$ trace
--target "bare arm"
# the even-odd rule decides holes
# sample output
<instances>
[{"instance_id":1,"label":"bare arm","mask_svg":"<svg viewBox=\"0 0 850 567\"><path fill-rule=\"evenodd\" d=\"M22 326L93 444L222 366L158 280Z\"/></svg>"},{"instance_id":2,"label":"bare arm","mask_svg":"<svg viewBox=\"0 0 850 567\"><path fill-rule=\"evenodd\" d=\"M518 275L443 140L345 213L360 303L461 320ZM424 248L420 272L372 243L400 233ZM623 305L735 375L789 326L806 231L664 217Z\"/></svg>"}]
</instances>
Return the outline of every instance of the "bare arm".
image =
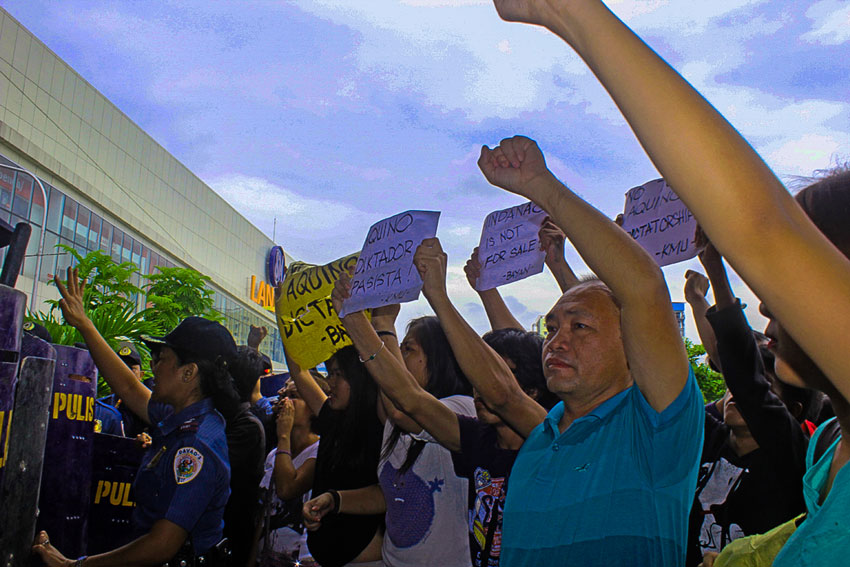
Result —
<instances>
[{"instance_id":1,"label":"bare arm","mask_svg":"<svg viewBox=\"0 0 850 567\"><path fill-rule=\"evenodd\" d=\"M513 315L510 311L497 288L481 291L476 290L481 300L491 326L491 330L506 329L518 329L523 330L523 326ZM479 278L481 267L478 258L478 247L476 247L464 268L470 286L474 289L478 276Z\"/></svg>"},{"instance_id":2,"label":"bare arm","mask_svg":"<svg viewBox=\"0 0 850 567\"><path fill-rule=\"evenodd\" d=\"M522 390L506 363L467 323L449 300L446 288L446 270L447 256L442 250L439 239L425 239L414 256L414 263L423 281L423 293L436 313L459 365L473 386L486 403L491 408L523 438L527 437L533 429L543 421L547 415L547 411Z\"/></svg>"},{"instance_id":3,"label":"bare arm","mask_svg":"<svg viewBox=\"0 0 850 567\"><path fill-rule=\"evenodd\" d=\"M387 413L394 423L409 433L418 433L423 427L442 445L451 450L460 450L460 433L456 414L423 388L407 369L399 354L394 354L398 349L398 342L390 335L379 336L373 324L380 330L386 332L391 324L374 313L380 312L377 308L373 313L373 323L368 321L362 311L349 314L342 320L347 331L371 375L391 403L384 405ZM335 286L332 296L335 306L341 308L342 301L350 295L350 277L346 274L341 274ZM413 423L403 420L407 416L412 419ZM404 415L396 414L400 410Z\"/></svg>"},{"instance_id":4,"label":"bare arm","mask_svg":"<svg viewBox=\"0 0 850 567\"><path fill-rule=\"evenodd\" d=\"M129 368L119 357L100 334L86 314L83 305L83 295L85 288L85 282L79 283L77 268L67 270L67 286L60 281L58 275L53 278L62 297L59 303L65 321L80 332L99 371L110 387L130 410L144 421L149 424L148 405L152 392L140 382Z\"/></svg>"},{"instance_id":5,"label":"bare arm","mask_svg":"<svg viewBox=\"0 0 850 567\"><path fill-rule=\"evenodd\" d=\"M691 307L694 320L700 340L711 361L720 369L720 361L717 349L717 342L714 331L706 316L710 305L706 298L709 287L709 280L703 275L689 269L685 274L686 281L684 291L684 295L687 302Z\"/></svg>"},{"instance_id":6,"label":"bare arm","mask_svg":"<svg viewBox=\"0 0 850 567\"><path fill-rule=\"evenodd\" d=\"M276 494L282 500L287 500L307 493L312 486L314 477L316 458L307 459L298 469L293 466L291 448L291 434L295 412L293 401L285 397L280 404L276 420L277 448L274 460L273 474Z\"/></svg>"},{"instance_id":7,"label":"bare arm","mask_svg":"<svg viewBox=\"0 0 850 567\"><path fill-rule=\"evenodd\" d=\"M566 260L565 255L565 234L551 219L547 218L541 227L539 234L541 249L546 252L545 263L549 268L559 286L562 293L579 283L579 279L573 271Z\"/></svg>"},{"instance_id":8,"label":"bare arm","mask_svg":"<svg viewBox=\"0 0 850 567\"><path fill-rule=\"evenodd\" d=\"M339 491L339 508L336 512L355 515L367 515L382 514L386 512L386 505L383 493L379 484L357 489ZM302 510L305 524L308 530L316 530L320 526L322 518L334 511L335 502L331 492L326 492L305 503Z\"/></svg>"},{"instance_id":9,"label":"bare arm","mask_svg":"<svg viewBox=\"0 0 850 567\"><path fill-rule=\"evenodd\" d=\"M727 273L724 266L722 258L716 248L709 242L699 256L700 261L705 269L714 291L715 301L718 311L736 304L736 299L729 282Z\"/></svg>"},{"instance_id":10,"label":"bare arm","mask_svg":"<svg viewBox=\"0 0 850 567\"><path fill-rule=\"evenodd\" d=\"M318 415L327 398L327 396L313 378L309 371L303 369L288 356L284 346L284 354L286 363L292 379L295 384L299 394L308 406L314 415Z\"/></svg>"},{"instance_id":11,"label":"bare arm","mask_svg":"<svg viewBox=\"0 0 850 567\"><path fill-rule=\"evenodd\" d=\"M850 316L850 261L826 240L754 150L720 114L598 0L546 1L496 0L496 7L504 20L529 22L547 27L573 47L607 89L659 171L699 221L713 243L845 397L850 399L850 373L845 354L850 348L850 337L843 331Z\"/></svg>"},{"instance_id":12,"label":"bare arm","mask_svg":"<svg viewBox=\"0 0 850 567\"><path fill-rule=\"evenodd\" d=\"M268 331L267 327L251 325L246 341L247 346L252 349L258 351L261 344L267 335Z\"/></svg>"},{"instance_id":13,"label":"bare arm","mask_svg":"<svg viewBox=\"0 0 850 567\"><path fill-rule=\"evenodd\" d=\"M560 183L548 169L536 143L524 136L503 140L495 150L483 147L479 165L486 178L493 184L529 198L546 210L554 221L565 233L590 268L609 287L620 304L622 339L631 375L650 405L657 411L665 409L682 391L688 376L688 360L673 312L669 295L661 270L653 259L634 239L601 213Z\"/></svg>"},{"instance_id":14,"label":"bare arm","mask_svg":"<svg viewBox=\"0 0 850 567\"><path fill-rule=\"evenodd\" d=\"M86 567L139 567L160 565L169 560L178 552L188 536L188 532L179 526L163 518L152 525L151 531L123 546L108 552L86 558L82 564ZM72 567L76 560L66 558L51 545L33 545L33 551L39 555L48 567ZM48 539L46 532L38 534L42 541Z\"/></svg>"}]
</instances>

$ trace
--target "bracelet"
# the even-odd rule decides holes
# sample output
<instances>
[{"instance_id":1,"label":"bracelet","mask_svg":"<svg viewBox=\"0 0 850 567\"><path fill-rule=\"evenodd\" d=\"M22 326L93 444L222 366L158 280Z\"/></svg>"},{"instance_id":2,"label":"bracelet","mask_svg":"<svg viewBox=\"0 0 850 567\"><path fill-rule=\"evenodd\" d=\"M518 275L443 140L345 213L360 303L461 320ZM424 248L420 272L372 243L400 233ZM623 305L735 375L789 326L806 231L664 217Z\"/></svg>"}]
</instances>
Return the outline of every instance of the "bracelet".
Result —
<instances>
[{"instance_id":1,"label":"bracelet","mask_svg":"<svg viewBox=\"0 0 850 567\"><path fill-rule=\"evenodd\" d=\"M275 457L281 454L283 454L288 455L291 459L292 455L289 450L281 449L276 449L275 452Z\"/></svg>"},{"instance_id":2,"label":"bracelet","mask_svg":"<svg viewBox=\"0 0 850 567\"><path fill-rule=\"evenodd\" d=\"M385 348L385 344L382 340L382 344L381 346L375 353L368 357L369 358L364 359L358 355L358 358L361 363L365 363L374 360L379 353Z\"/></svg>"},{"instance_id":3,"label":"bracelet","mask_svg":"<svg viewBox=\"0 0 850 567\"><path fill-rule=\"evenodd\" d=\"M335 514L339 512L341 499L338 491L334 489L329 489L328 491L331 495L335 504L331 513Z\"/></svg>"},{"instance_id":4,"label":"bracelet","mask_svg":"<svg viewBox=\"0 0 850 567\"><path fill-rule=\"evenodd\" d=\"M395 332L386 330L380 330L382 331L377 331L377 335L380 336L391 336L397 338L397 336Z\"/></svg>"},{"instance_id":5,"label":"bracelet","mask_svg":"<svg viewBox=\"0 0 850 567\"><path fill-rule=\"evenodd\" d=\"M89 556L81 556L74 562L73 567L82 567L83 565L84 560Z\"/></svg>"}]
</instances>

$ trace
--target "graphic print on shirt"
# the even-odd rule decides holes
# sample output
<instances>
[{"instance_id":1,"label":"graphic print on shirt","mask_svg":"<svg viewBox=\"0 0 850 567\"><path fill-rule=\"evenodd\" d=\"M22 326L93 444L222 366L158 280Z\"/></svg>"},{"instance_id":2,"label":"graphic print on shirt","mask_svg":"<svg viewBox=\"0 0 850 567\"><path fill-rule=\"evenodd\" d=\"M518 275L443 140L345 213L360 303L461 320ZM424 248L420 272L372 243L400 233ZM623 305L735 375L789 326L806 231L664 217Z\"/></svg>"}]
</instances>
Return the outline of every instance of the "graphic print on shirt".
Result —
<instances>
[{"instance_id":1,"label":"graphic print on shirt","mask_svg":"<svg viewBox=\"0 0 850 567\"><path fill-rule=\"evenodd\" d=\"M487 538L487 531L494 521L494 513L496 522L488 555L493 558L499 558L501 547L501 524L505 495L505 477L492 478L488 469L476 468L473 478L475 485L476 496L473 510L470 510L469 526L470 531L478 545L478 549L475 552L477 565L481 564L482 558L477 556L486 549Z\"/></svg>"},{"instance_id":2,"label":"graphic print on shirt","mask_svg":"<svg viewBox=\"0 0 850 567\"><path fill-rule=\"evenodd\" d=\"M742 477L747 471L733 464L722 457L717 461L710 463L705 463L700 467L698 485L703 487L698 497L703 510L704 518L700 534L700 547L705 551L719 552L729 542L744 536L743 530L736 524L729 522L726 516L728 509L728 501L739 485Z\"/></svg>"},{"instance_id":3,"label":"graphic print on shirt","mask_svg":"<svg viewBox=\"0 0 850 567\"><path fill-rule=\"evenodd\" d=\"M387 462L381 472L381 484L386 499L387 534L397 548L410 548L422 542L431 531L435 510L434 494L441 491L446 479L435 478L430 481L425 481L409 469L403 476L391 463Z\"/></svg>"}]
</instances>

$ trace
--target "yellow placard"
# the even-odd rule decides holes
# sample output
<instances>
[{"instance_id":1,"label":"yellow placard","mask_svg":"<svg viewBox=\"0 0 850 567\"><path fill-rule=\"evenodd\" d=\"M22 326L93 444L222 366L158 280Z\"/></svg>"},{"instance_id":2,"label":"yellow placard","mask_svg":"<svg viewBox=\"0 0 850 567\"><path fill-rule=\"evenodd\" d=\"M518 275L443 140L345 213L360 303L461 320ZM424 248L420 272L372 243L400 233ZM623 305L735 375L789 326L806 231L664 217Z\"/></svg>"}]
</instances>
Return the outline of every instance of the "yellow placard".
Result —
<instances>
[{"instance_id":1,"label":"yellow placard","mask_svg":"<svg viewBox=\"0 0 850 567\"><path fill-rule=\"evenodd\" d=\"M352 343L332 305L331 296L334 284L340 274L355 265L360 253L355 253L321 266L295 262L288 266L285 278L281 285L280 294L275 303L275 313L283 343L290 358L302 368L311 368L327 360L333 353Z\"/></svg>"}]
</instances>

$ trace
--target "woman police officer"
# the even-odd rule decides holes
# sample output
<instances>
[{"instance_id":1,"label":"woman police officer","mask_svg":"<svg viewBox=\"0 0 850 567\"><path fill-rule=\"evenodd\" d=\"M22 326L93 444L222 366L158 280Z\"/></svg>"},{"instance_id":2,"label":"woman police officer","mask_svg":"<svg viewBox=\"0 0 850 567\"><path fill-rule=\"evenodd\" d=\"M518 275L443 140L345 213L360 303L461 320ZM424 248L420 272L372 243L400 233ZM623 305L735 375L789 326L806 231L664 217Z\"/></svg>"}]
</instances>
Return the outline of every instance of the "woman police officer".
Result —
<instances>
[{"instance_id":1,"label":"woman police officer","mask_svg":"<svg viewBox=\"0 0 850 567\"><path fill-rule=\"evenodd\" d=\"M225 421L220 412L227 414L235 408L237 400L226 364L235 355L236 346L230 334L221 324L198 317L187 317L169 334L161 338L145 337L145 341L152 350L152 368L155 380L153 392L143 386L109 346L82 309L84 285L79 282L76 270L68 269L67 287L56 277L55 281L62 297L59 303L66 322L80 331L100 372L113 390L135 414L151 425L152 445L147 449L134 484L136 507L132 518L137 539L124 546L97 556L69 559L51 546L46 532L38 533L33 549L48 566L100 567L134 565L156 565L172 559L189 539L195 556L212 551L222 538L222 515L229 496L230 470L225 432Z\"/></svg>"}]
</instances>

